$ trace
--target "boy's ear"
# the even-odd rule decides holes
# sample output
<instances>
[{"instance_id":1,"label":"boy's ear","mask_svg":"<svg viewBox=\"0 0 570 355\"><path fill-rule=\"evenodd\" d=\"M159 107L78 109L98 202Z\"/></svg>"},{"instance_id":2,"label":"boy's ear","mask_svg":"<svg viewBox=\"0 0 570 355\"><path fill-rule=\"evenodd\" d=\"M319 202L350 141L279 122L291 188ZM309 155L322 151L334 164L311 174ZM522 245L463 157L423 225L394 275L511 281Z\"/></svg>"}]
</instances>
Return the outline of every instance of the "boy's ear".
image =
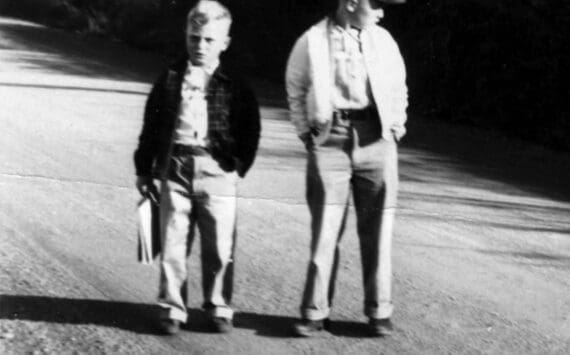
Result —
<instances>
[{"instance_id":1,"label":"boy's ear","mask_svg":"<svg viewBox=\"0 0 570 355\"><path fill-rule=\"evenodd\" d=\"M231 43L231 38L232 37L228 36L225 41L224 51L225 50L229 47L229 46Z\"/></svg>"}]
</instances>

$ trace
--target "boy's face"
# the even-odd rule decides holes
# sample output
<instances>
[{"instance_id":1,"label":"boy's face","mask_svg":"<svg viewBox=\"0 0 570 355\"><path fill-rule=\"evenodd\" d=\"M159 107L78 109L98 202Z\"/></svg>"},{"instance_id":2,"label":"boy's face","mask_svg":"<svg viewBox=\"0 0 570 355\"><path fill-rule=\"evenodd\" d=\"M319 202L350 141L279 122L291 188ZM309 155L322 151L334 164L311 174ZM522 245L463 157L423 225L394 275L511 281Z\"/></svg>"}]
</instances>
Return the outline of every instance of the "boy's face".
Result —
<instances>
[{"instance_id":1,"label":"boy's face","mask_svg":"<svg viewBox=\"0 0 570 355\"><path fill-rule=\"evenodd\" d=\"M382 3L380 0L359 0L358 4L354 12L350 15L350 20L352 24L358 27L363 28L367 26L372 25L380 21L384 14Z\"/></svg>"},{"instance_id":2,"label":"boy's face","mask_svg":"<svg viewBox=\"0 0 570 355\"><path fill-rule=\"evenodd\" d=\"M198 66L210 66L215 64L218 60L221 54L228 46L230 42L229 33L229 21L212 21L200 27L194 28L189 24L186 31L186 43L188 54L193 65Z\"/></svg>"}]
</instances>

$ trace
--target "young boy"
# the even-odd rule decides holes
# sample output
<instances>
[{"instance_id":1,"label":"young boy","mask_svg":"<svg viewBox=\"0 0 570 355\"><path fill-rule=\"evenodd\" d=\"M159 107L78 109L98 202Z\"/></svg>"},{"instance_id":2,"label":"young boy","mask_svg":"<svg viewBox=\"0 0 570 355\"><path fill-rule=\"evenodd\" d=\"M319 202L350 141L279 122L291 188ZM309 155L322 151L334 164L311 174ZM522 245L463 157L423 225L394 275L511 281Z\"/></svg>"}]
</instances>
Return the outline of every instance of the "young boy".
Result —
<instances>
[{"instance_id":1,"label":"young boy","mask_svg":"<svg viewBox=\"0 0 570 355\"><path fill-rule=\"evenodd\" d=\"M199 228L201 239L203 306L216 332L229 332L232 328L233 311L230 306L233 277L233 257L236 229L236 186L238 178L244 176L252 164L257 150L260 132L259 108L252 91L220 62L220 56L230 43L229 31L232 20L228 9L215 0L200 0L188 14L186 34L187 54L163 73L154 86L147 100L143 127L135 157L138 190L144 195L155 194L154 178L160 178L160 211L162 242L161 271L158 302L162 310L159 323L160 331L166 334L176 334L187 319L186 298L187 274L186 264L195 225Z\"/></svg>"},{"instance_id":2,"label":"young boy","mask_svg":"<svg viewBox=\"0 0 570 355\"><path fill-rule=\"evenodd\" d=\"M402 0L338 0L337 11L313 26L300 37L293 48L287 67L286 80L291 119L308 152L307 179L307 199L312 219L311 254L301 308L301 321L294 325L296 335L308 337L317 334L327 327L332 301L340 251L339 245L343 233L348 209L349 197L353 194L361 252L364 289L364 313L369 319L368 328L372 336L384 336L392 332L391 263L391 244L398 185L397 144L405 133L407 94L405 67L398 47L388 32L375 24L383 17L383 6L387 3L402 3Z\"/></svg>"}]
</instances>

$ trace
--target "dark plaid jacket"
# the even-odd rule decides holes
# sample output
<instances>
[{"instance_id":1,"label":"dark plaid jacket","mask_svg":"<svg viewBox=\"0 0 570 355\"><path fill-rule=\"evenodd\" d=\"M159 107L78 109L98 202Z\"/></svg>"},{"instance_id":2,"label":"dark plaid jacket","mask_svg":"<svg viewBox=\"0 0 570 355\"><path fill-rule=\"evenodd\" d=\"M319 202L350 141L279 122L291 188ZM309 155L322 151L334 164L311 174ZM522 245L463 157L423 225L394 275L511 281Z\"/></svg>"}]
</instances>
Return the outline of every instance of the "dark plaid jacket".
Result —
<instances>
[{"instance_id":1,"label":"dark plaid jacket","mask_svg":"<svg viewBox=\"0 0 570 355\"><path fill-rule=\"evenodd\" d=\"M242 178L253 164L258 145L260 132L260 123L259 106L251 89L235 75L220 65L213 74L209 83L206 96L208 115L208 149L225 171L237 171ZM146 176L163 177L166 169L174 131L178 123L178 114L181 101L181 88L188 62L187 58L182 58L165 71L156 82L147 100L142 131L139 138L139 144L134 156L136 172L137 176Z\"/></svg>"}]
</instances>

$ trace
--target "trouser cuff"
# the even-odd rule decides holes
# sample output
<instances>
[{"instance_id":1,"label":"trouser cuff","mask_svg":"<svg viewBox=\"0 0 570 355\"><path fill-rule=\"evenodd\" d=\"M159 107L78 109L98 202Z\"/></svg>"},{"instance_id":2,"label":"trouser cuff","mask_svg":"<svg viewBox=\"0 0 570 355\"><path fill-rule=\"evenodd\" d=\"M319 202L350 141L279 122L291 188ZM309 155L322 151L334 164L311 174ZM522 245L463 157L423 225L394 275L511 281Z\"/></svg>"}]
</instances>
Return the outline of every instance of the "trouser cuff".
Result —
<instances>
[{"instance_id":1,"label":"trouser cuff","mask_svg":"<svg viewBox=\"0 0 570 355\"><path fill-rule=\"evenodd\" d=\"M302 308L301 310L301 314L303 319L314 320L322 320L330 317L330 308L320 309L310 309Z\"/></svg>"},{"instance_id":2,"label":"trouser cuff","mask_svg":"<svg viewBox=\"0 0 570 355\"><path fill-rule=\"evenodd\" d=\"M377 307L367 307L365 306L364 312L367 317L375 319L380 319L389 318L392 316L393 310L393 304L390 302L384 302L386 303L382 303Z\"/></svg>"},{"instance_id":3,"label":"trouser cuff","mask_svg":"<svg viewBox=\"0 0 570 355\"><path fill-rule=\"evenodd\" d=\"M187 321L187 312L168 306L164 304L159 303L160 308L161 306L160 317L162 319L172 319L180 321L184 323L188 322Z\"/></svg>"},{"instance_id":4,"label":"trouser cuff","mask_svg":"<svg viewBox=\"0 0 570 355\"><path fill-rule=\"evenodd\" d=\"M205 309L206 314L210 317L213 318L220 318L233 319L233 316L234 312L231 308L227 307L214 307L209 309Z\"/></svg>"}]
</instances>

